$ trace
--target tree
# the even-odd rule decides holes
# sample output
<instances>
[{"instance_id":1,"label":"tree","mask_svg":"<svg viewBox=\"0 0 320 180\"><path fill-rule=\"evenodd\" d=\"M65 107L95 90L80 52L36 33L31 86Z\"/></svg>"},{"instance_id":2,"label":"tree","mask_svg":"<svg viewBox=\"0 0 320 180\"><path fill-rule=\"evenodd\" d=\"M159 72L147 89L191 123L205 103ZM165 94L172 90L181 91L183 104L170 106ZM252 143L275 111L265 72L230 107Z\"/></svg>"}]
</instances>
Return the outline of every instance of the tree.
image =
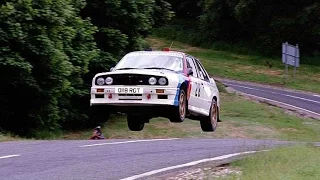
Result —
<instances>
[{"instance_id":1,"label":"tree","mask_svg":"<svg viewBox=\"0 0 320 180\"><path fill-rule=\"evenodd\" d=\"M82 81L82 76L86 73L89 62L97 56L97 50L92 35L96 30L88 20L81 19L78 15L79 10L85 5L85 2L80 0L6 0L1 2L0 11L0 81L1 85L0 94L0 125L3 129L12 131L21 135L26 135L31 133L38 129L55 129L60 127L61 123L72 116L72 107L70 99L75 96L80 97L85 93Z\"/></svg>"}]
</instances>

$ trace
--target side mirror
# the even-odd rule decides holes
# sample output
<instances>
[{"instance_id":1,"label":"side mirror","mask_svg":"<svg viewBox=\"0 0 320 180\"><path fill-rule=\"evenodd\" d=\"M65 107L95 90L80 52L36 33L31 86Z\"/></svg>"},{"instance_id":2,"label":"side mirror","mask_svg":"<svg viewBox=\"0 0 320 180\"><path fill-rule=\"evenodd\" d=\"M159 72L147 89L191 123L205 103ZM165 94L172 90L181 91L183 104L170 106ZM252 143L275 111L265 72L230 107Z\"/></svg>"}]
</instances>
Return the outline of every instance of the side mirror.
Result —
<instances>
[{"instance_id":1,"label":"side mirror","mask_svg":"<svg viewBox=\"0 0 320 180\"><path fill-rule=\"evenodd\" d=\"M193 75L193 71L192 68L188 68L187 70L187 74L188 76Z\"/></svg>"},{"instance_id":2,"label":"side mirror","mask_svg":"<svg viewBox=\"0 0 320 180\"><path fill-rule=\"evenodd\" d=\"M110 70L110 72L114 70L114 67L111 67Z\"/></svg>"}]
</instances>

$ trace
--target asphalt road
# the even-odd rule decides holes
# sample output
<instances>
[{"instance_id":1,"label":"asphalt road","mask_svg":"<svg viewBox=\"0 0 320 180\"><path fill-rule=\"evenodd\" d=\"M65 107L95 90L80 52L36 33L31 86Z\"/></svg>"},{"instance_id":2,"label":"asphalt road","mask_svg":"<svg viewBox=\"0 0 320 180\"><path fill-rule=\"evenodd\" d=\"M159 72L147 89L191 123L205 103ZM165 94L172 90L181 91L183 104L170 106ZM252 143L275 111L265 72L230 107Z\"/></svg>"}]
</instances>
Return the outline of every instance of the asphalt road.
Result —
<instances>
[{"instance_id":1,"label":"asphalt road","mask_svg":"<svg viewBox=\"0 0 320 180\"><path fill-rule=\"evenodd\" d=\"M280 145L284 145L288 142L265 140L221 139L219 140L209 139L172 139L168 140L155 140L124 142L127 140L101 140L69 141L36 141L4 142L0 143L0 180L45 180L57 179L61 180L104 179L110 180L127 178L132 176L159 169L182 164L203 159L217 157L223 155L240 152L265 149Z\"/></svg>"},{"instance_id":2,"label":"asphalt road","mask_svg":"<svg viewBox=\"0 0 320 180\"><path fill-rule=\"evenodd\" d=\"M226 85L231 87L236 90L247 94L256 96L264 98L270 100L282 103L289 105L293 107L299 108L299 110L305 111L313 114L320 117L320 95L318 94L307 93L288 91L290 90L274 89L276 88L263 87L259 85L255 85L251 83L239 82L224 80L219 80L222 82Z\"/></svg>"}]
</instances>

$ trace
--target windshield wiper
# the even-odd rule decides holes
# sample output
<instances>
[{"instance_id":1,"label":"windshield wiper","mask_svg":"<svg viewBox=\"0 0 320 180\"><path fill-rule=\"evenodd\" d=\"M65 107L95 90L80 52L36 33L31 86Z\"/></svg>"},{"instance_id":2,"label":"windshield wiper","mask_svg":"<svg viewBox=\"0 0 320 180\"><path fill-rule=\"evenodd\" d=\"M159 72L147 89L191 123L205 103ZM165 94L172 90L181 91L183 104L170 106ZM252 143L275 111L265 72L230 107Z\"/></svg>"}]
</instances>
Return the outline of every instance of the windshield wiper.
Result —
<instances>
[{"instance_id":1,"label":"windshield wiper","mask_svg":"<svg viewBox=\"0 0 320 180\"><path fill-rule=\"evenodd\" d=\"M166 68L154 67L148 67L146 68L142 68L145 69L161 69L173 71L176 72L174 70Z\"/></svg>"},{"instance_id":2,"label":"windshield wiper","mask_svg":"<svg viewBox=\"0 0 320 180\"><path fill-rule=\"evenodd\" d=\"M117 70L123 70L136 69L140 69L138 68L131 68L127 67L129 68L124 68L114 69Z\"/></svg>"}]
</instances>

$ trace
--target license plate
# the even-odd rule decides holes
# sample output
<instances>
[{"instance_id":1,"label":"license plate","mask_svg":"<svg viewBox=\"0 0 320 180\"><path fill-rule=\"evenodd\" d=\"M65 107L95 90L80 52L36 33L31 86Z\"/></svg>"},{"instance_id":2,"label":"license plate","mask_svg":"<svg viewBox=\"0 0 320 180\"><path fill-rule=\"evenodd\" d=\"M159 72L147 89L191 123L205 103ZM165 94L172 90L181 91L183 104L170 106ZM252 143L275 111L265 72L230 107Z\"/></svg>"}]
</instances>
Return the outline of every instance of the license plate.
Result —
<instances>
[{"instance_id":1,"label":"license plate","mask_svg":"<svg viewBox=\"0 0 320 180\"><path fill-rule=\"evenodd\" d=\"M143 88L137 87L119 87L115 89L115 93L122 94L142 94L143 92Z\"/></svg>"}]
</instances>

